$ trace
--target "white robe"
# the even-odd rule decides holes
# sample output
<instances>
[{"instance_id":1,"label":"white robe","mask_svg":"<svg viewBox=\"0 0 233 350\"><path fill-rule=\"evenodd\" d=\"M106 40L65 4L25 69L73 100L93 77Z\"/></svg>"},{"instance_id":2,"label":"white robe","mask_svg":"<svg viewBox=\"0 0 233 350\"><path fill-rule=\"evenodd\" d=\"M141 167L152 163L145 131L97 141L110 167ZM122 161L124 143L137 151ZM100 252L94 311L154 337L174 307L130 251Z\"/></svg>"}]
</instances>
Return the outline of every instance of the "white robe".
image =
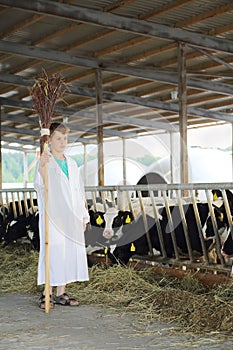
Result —
<instances>
[{"instance_id":1,"label":"white robe","mask_svg":"<svg viewBox=\"0 0 233 350\"><path fill-rule=\"evenodd\" d=\"M48 165L48 200L50 263L50 286L60 286L77 281L85 281L89 279L83 227L83 217L86 223L89 221L89 215L85 205L85 195L83 183L76 163L72 158L66 157L68 168L69 178L66 177L52 155ZM39 215L40 249L38 267L38 285L45 284L45 216L44 185L43 180L38 170L39 161L36 168L34 180L34 187L37 192Z\"/></svg>"}]
</instances>

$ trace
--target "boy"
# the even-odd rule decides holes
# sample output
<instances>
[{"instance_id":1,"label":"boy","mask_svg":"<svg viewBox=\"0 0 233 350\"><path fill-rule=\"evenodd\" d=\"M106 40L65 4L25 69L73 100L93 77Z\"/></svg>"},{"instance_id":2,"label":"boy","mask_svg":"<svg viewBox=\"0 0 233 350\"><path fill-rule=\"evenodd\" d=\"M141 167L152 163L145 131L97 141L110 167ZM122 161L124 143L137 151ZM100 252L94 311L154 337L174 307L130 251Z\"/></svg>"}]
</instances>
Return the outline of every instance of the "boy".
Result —
<instances>
[{"instance_id":1,"label":"boy","mask_svg":"<svg viewBox=\"0 0 233 350\"><path fill-rule=\"evenodd\" d=\"M50 306L54 307L54 301L52 297L52 287L57 286L56 292L55 303L62 305L76 306L80 303L75 299L71 298L65 293L66 284L77 281L85 281L89 279L86 253L84 235L86 224L89 220L89 215L85 205L85 197L84 186L79 175L79 170L75 161L64 154L67 144L69 130L64 124L56 123L52 123L50 127L50 135L49 140L50 152L43 152L37 165L34 181L34 187L37 192L38 197L39 215L40 249L38 267L38 285L45 284L45 212L44 189L45 165L48 162L48 206L49 228L50 264ZM45 293L43 292L39 302L39 307L45 309Z\"/></svg>"}]
</instances>

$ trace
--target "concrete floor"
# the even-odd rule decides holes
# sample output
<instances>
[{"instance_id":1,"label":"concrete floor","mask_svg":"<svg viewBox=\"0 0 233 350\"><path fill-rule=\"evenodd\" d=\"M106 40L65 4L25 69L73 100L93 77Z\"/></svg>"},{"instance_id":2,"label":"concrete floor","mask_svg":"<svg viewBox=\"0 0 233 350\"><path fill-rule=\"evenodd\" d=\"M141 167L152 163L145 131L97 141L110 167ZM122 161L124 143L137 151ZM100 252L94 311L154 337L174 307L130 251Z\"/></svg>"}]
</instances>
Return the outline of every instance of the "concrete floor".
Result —
<instances>
[{"instance_id":1,"label":"concrete floor","mask_svg":"<svg viewBox=\"0 0 233 350\"><path fill-rule=\"evenodd\" d=\"M110 308L103 308L93 305L81 305L78 307L72 307L56 305L48 314L38 308L37 302L39 296L16 294L0 294L0 349L5 350L16 350L20 349L25 350L37 349L50 350L54 349L71 350L77 349L82 350L90 349L97 350L123 350L134 349L175 350L179 349L183 350L190 349L207 350L222 349L226 350L233 349L233 337L225 337L214 334L205 336L194 334L178 332L174 325L164 324L157 322L147 325L141 325L133 319L132 315L126 314L123 315Z\"/></svg>"}]
</instances>

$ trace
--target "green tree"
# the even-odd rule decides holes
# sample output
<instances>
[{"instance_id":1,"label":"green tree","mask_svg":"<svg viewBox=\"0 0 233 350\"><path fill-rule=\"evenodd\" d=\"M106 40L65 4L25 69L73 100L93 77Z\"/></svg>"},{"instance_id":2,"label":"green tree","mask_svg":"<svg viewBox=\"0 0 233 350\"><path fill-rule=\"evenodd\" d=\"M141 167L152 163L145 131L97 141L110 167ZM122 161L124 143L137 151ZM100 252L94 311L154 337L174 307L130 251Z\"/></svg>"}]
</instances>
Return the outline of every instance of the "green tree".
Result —
<instances>
[{"instance_id":1,"label":"green tree","mask_svg":"<svg viewBox=\"0 0 233 350\"><path fill-rule=\"evenodd\" d=\"M22 182L23 178L23 166L24 168L23 159L23 153L21 152L4 152L2 155L2 169L3 173L2 174L3 182Z\"/></svg>"},{"instance_id":2,"label":"green tree","mask_svg":"<svg viewBox=\"0 0 233 350\"><path fill-rule=\"evenodd\" d=\"M19 152L15 151L15 152L10 151L8 152L2 152L2 178L4 183L23 183L24 179L24 157L23 152ZM35 166L31 167L35 160L37 154L33 153L27 153L27 168L31 168L28 174L28 182L33 182L35 171ZM72 156L72 157L76 162L78 166L82 165L84 161L84 157L82 153L77 154ZM96 155L92 156L88 156L88 160L92 160L92 159L96 158Z\"/></svg>"}]
</instances>

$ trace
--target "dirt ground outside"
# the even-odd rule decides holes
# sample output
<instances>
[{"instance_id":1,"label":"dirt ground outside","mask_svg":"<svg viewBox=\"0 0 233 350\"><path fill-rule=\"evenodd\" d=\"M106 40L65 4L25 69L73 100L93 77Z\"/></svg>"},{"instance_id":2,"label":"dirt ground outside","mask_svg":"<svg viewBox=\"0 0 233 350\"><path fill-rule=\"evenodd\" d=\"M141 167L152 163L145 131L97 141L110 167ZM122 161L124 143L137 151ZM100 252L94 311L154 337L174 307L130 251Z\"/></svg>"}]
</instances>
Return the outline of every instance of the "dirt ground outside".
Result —
<instances>
[{"instance_id":1,"label":"dirt ground outside","mask_svg":"<svg viewBox=\"0 0 233 350\"><path fill-rule=\"evenodd\" d=\"M49 350L56 349L69 350L73 349L86 350L113 350L149 349L166 350L175 349L186 350L190 349L207 350L226 350L233 349L233 337L221 335L216 331L216 333L201 335L190 333L183 333L182 330L178 330L175 325L156 322L141 325L129 314L118 313L113 309L109 307L105 308L93 305L81 305L78 307L72 307L56 305L54 309L47 314L38 308L38 296L24 294L9 293L0 295L0 314L1 318L0 341L0 350L25 350L40 349Z\"/></svg>"}]
</instances>

